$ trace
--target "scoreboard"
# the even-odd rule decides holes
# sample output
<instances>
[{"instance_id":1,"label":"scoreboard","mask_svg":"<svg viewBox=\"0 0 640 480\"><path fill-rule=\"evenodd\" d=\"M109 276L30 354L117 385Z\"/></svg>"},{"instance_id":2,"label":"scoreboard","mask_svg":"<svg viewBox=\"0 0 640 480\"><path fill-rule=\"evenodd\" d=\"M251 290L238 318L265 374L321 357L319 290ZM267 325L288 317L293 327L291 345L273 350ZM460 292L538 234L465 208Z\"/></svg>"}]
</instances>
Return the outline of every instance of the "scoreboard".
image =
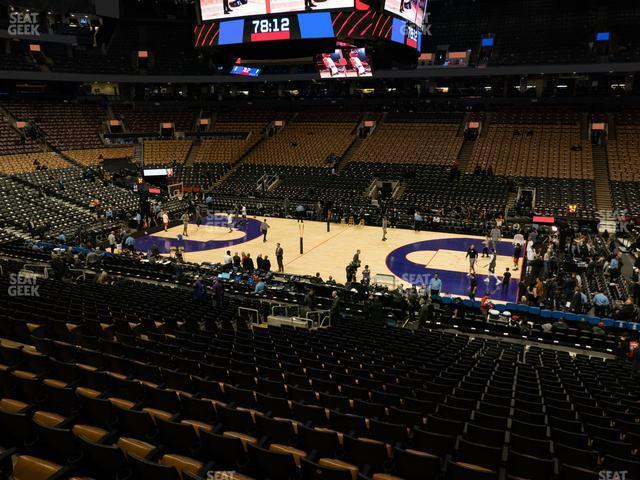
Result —
<instances>
[{"instance_id":1,"label":"scoreboard","mask_svg":"<svg viewBox=\"0 0 640 480\"><path fill-rule=\"evenodd\" d=\"M200 17L203 22L214 20L254 16L288 13L294 12L347 9L353 9L355 6L355 0L200 0L199 5Z\"/></svg>"},{"instance_id":2,"label":"scoreboard","mask_svg":"<svg viewBox=\"0 0 640 480\"><path fill-rule=\"evenodd\" d=\"M275 41L320 39L331 39L348 41L355 40L389 40L420 50L422 39L422 32L412 23L400 18L396 18L384 13L371 10L355 10L351 11L299 13L276 15L267 15L257 17L216 21L200 24L194 28L195 46L201 48Z\"/></svg>"}]
</instances>

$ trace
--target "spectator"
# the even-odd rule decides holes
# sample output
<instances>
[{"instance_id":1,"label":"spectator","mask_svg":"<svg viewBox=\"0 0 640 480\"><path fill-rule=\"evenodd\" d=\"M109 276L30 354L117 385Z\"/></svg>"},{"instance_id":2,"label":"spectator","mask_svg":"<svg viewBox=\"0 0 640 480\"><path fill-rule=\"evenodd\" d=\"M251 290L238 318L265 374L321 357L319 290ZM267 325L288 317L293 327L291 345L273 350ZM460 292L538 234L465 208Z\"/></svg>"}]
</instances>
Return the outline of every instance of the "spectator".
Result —
<instances>
[{"instance_id":1,"label":"spectator","mask_svg":"<svg viewBox=\"0 0 640 480\"><path fill-rule=\"evenodd\" d=\"M263 293L266 289L266 283L263 277L260 277L260 278L256 285L255 284L254 294L259 294Z\"/></svg>"},{"instance_id":2,"label":"spectator","mask_svg":"<svg viewBox=\"0 0 640 480\"><path fill-rule=\"evenodd\" d=\"M112 230L107 238L110 250L111 253L114 254L117 242L115 234Z\"/></svg>"},{"instance_id":3,"label":"spectator","mask_svg":"<svg viewBox=\"0 0 640 480\"><path fill-rule=\"evenodd\" d=\"M622 307L616 310L615 315L614 313L614 318L620 320L631 321L635 320L636 316L636 309L634 305L631 297L628 297L625 301Z\"/></svg>"},{"instance_id":4,"label":"spectator","mask_svg":"<svg viewBox=\"0 0 640 480\"><path fill-rule=\"evenodd\" d=\"M601 317L606 316L608 309L610 303L608 297L601 291L597 291L593 297L594 312L596 316L600 316Z\"/></svg>"},{"instance_id":5,"label":"spectator","mask_svg":"<svg viewBox=\"0 0 640 480\"><path fill-rule=\"evenodd\" d=\"M204 291L204 285L199 276L196 276L195 280L193 284L193 298L196 302L200 302L202 300Z\"/></svg>"},{"instance_id":6,"label":"spectator","mask_svg":"<svg viewBox=\"0 0 640 480\"><path fill-rule=\"evenodd\" d=\"M339 326L341 323L341 317L340 319L341 310L340 299L336 290L333 290L331 294L332 300L330 311L330 320L331 326Z\"/></svg>"},{"instance_id":7,"label":"spectator","mask_svg":"<svg viewBox=\"0 0 640 480\"><path fill-rule=\"evenodd\" d=\"M217 278L216 278L213 285L212 290L212 303L214 307L221 306L224 300L224 287L221 281Z\"/></svg>"}]
</instances>

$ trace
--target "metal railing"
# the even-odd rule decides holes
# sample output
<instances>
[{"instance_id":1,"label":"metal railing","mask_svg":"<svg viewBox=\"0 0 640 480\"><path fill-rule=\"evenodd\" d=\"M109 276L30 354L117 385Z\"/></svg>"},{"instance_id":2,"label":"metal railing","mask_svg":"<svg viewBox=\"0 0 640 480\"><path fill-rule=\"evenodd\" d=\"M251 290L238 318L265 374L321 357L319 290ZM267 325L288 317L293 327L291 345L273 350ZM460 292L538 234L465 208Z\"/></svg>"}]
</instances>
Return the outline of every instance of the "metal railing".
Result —
<instances>
[{"instance_id":1,"label":"metal railing","mask_svg":"<svg viewBox=\"0 0 640 480\"><path fill-rule=\"evenodd\" d=\"M261 324L259 311L256 309L245 307L238 307L238 317L244 318L243 312L246 312L246 317L251 319L251 325L255 326L259 326Z\"/></svg>"},{"instance_id":2,"label":"metal railing","mask_svg":"<svg viewBox=\"0 0 640 480\"><path fill-rule=\"evenodd\" d=\"M308 311L305 316L305 318L311 321L313 328L326 327L330 326L330 310L318 310Z\"/></svg>"},{"instance_id":3,"label":"metal railing","mask_svg":"<svg viewBox=\"0 0 640 480\"><path fill-rule=\"evenodd\" d=\"M300 305L284 305L280 304L278 305L273 305L271 308L271 313L273 316L296 317L300 316Z\"/></svg>"}]
</instances>

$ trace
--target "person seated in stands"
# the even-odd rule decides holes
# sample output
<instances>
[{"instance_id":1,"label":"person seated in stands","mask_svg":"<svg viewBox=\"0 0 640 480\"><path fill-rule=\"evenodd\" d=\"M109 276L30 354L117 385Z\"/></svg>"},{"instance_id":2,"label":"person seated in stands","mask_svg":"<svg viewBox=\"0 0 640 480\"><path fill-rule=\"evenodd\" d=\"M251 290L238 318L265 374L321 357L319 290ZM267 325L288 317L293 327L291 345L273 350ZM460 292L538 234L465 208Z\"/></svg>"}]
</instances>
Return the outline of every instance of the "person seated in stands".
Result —
<instances>
[{"instance_id":1,"label":"person seated in stands","mask_svg":"<svg viewBox=\"0 0 640 480\"><path fill-rule=\"evenodd\" d=\"M102 270L96 279L96 283L101 285L105 285L109 284L109 276L106 270Z\"/></svg>"},{"instance_id":2,"label":"person seated in stands","mask_svg":"<svg viewBox=\"0 0 640 480\"><path fill-rule=\"evenodd\" d=\"M233 266L236 268L241 268L241 260L242 260L238 253L239 252L235 252L233 258L232 256Z\"/></svg>"},{"instance_id":3,"label":"person seated in stands","mask_svg":"<svg viewBox=\"0 0 640 480\"><path fill-rule=\"evenodd\" d=\"M86 260L86 264L87 268L93 268L97 267L100 263L102 257L100 251L99 247L95 249L97 250L90 251L87 255Z\"/></svg>"},{"instance_id":4,"label":"person seated in stands","mask_svg":"<svg viewBox=\"0 0 640 480\"><path fill-rule=\"evenodd\" d=\"M619 256L612 256L609 263L607 271L611 278L612 279L616 278L619 276L621 268L621 263L618 257Z\"/></svg>"},{"instance_id":5,"label":"person seated in stands","mask_svg":"<svg viewBox=\"0 0 640 480\"><path fill-rule=\"evenodd\" d=\"M337 282L334 279L331 275L330 275L325 283L329 285L336 285Z\"/></svg>"},{"instance_id":6,"label":"person seated in stands","mask_svg":"<svg viewBox=\"0 0 640 480\"><path fill-rule=\"evenodd\" d=\"M604 328L605 326L604 322L598 322L597 324L593 326L591 330L593 334L598 335L605 335L605 333L606 333Z\"/></svg>"},{"instance_id":7,"label":"person seated in stands","mask_svg":"<svg viewBox=\"0 0 640 480\"><path fill-rule=\"evenodd\" d=\"M563 332L568 330L568 326L564 320L564 319L561 318L552 324L552 329L555 333L559 331Z\"/></svg>"},{"instance_id":8,"label":"person seated in stands","mask_svg":"<svg viewBox=\"0 0 640 480\"><path fill-rule=\"evenodd\" d=\"M259 281L257 282L255 286L254 293L258 294L263 293L266 289L266 283L264 278L260 277Z\"/></svg>"},{"instance_id":9,"label":"person seated in stands","mask_svg":"<svg viewBox=\"0 0 640 480\"><path fill-rule=\"evenodd\" d=\"M608 297L600 290L594 294L593 299L594 311L595 315L601 317L606 316L608 309L610 303Z\"/></svg>"},{"instance_id":10,"label":"person seated in stands","mask_svg":"<svg viewBox=\"0 0 640 480\"><path fill-rule=\"evenodd\" d=\"M310 280L311 283L319 284L323 283L323 281L319 272L317 272Z\"/></svg>"},{"instance_id":11,"label":"person seated in stands","mask_svg":"<svg viewBox=\"0 0 640 480\"><path fill-rule=\"evenodd\" d=\"M57 238L57 240L61 243L66 243L66 237L64 233L62 232L61 231Z\"/></svg>"},{"instance_id":12,"label":"person seated in stands","mask_svg":"<svg viewBox=\"0 0 640 480\"><path fill-rule=\"evenodd\" d=\"M632 298L628 297L625 301L622 307L618 308L612 317L618 320L631 321L636 320L636 307L634 306Z\"/></svg>"}]
</instances>

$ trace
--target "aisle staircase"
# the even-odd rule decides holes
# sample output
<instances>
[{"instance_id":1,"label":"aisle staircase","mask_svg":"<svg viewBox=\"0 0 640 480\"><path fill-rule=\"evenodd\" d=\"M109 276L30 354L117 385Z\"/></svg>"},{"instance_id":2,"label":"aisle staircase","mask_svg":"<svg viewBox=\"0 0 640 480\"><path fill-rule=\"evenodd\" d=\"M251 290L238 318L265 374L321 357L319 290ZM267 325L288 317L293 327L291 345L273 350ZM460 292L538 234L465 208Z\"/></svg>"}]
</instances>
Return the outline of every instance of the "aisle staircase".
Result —
<instances>
[{"instance_id":1,"label":"aisle staircase","mask_svg":"<svg viewBox=\"0 0 640 480\"><path fill-rule=\"evenodd\" d=\"M594 177L596 198L596 207L598 211L612 211L612 197L610 188L607 155L606 147L597 145L592 145L592 156Z\"/></svg>"},{"instance_id":2,"label":"aisle staircase","mask_svg":"<svg viewBox=\"0 0 640 480\"><path fill-rule=\"evenodd\" d=\"M474 142L470 140L465 140L462 145L458 155L459 168L460 172L465 172L465 170L472 157L473 148L474 146Z\"/></svg>"}]
</instances>

